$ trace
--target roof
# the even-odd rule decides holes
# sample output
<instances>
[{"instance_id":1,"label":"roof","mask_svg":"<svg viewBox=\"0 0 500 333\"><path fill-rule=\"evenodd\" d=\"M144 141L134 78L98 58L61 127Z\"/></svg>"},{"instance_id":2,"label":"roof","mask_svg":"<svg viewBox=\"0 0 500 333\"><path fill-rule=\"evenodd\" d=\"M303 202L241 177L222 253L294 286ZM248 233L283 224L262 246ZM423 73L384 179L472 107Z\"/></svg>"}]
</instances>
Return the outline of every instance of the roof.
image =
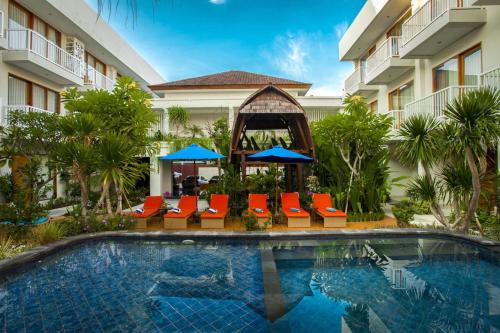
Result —
<instances>
[{"instance_id":1,"label":"roof","mask_svg":"<svg viewBox=\"0 0 500 333\"><path fill-rule=\"evenodd\" d=\"M240 106L239 113L278 113L276 114L285 113L300 113L304 114L304 111L300 104L291 96L288 93L274 85L266 85L248 97Z\"/></svg>"},{"instance_id":2,"label":"roof","mask_svg":"<svg viewBox=\"0 0 500 333\"><path fill-rule=\"evenodd\" d=\"M281 78L242 71L227 71L225 72L218 73L181 80L163 83L164 84L151 85L150 88L155 91L168 90L195 89L234 89L257 88L261 88L267 85L272 84L282 88L298 88L308 90L312 84Z\"/></svg>"}]
</instances>

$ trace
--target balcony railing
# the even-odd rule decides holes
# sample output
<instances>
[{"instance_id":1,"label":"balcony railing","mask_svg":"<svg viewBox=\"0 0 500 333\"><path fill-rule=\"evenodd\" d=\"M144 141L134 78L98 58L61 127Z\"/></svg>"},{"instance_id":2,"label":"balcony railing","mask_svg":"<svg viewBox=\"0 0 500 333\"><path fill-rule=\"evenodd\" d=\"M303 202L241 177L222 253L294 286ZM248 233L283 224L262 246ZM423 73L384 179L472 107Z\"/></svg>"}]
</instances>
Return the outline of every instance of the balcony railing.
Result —
<instances>
[{"instance_id":1,"label":"balcony railing","mask_svg":"<svg viewBox=\"0 0 500 333\"><path fill-rule=\"evenodd\" d=\"M61 68L70 72L80 77L84 77L83 64L79 59L67 52L35 31L28 29L7 29L8 39L8 48L11 50L27 50L40 56Z\"/></svg>"},{"instance_id":2,"label":"balcony railing","mask_svg":"<svg viewBox=\"0 0 500 333\"><path fill-rule=\"evenodd\" d=\"M401 128L401 124L404 122L405 118L405 114L404 110L391 110L389 112L392 117L393 121L393 128L394 130L398 130Z\"/></svg>"},{"instance_id":3,"label":"balcony railing","mask_svg":"<svg viewBox=\"0 0 500 333\"><path fill-rule=\"evenodd\" d=\"M356 86L361 83L364 83L365 75L365 71L364 67L359 67L346 79L345 84L345 92L348 93L352 93Z\"/></svg>"},{"instance_id":4,"label":"balcony railing","mask_svg":"<svg viewBox=\"0 0 500 333\"><path fill-rule=\"evenodd\" d=\"M401 42L401 36L392 36L385 40L379 48L372 54L367 58L366 63L366 75L369 76L375 70L383 63L388 59L394 57L399 57L399 49Z\"/></svg>"},{"instance_id":5,"label":"balcony railing","mask_svg":"<svg viewBox=\"0 0 500 333\"><path fill-rule=\"evenodd\" d=\"M10 113L16 111L29 112L33 112L52 113L54 112L50 111L36 107L28 105L7 105L3 107L1 117L1 122L4 124L8 124L9 120Z\"/></svg>"},{"instance_id":6,"label":"balcony railing","mask_svg":"<svg viewBox=\"0 0 500 333\"><path fill-rule=\"evenodd\" d=\"M480 83L482 86L491 87L495 88L500 90L500 67L498 67L494 69L481 74L480 77Z\"/></svg>"},{"instance_id":7,"label":"balcony railing","mask_svg":"<svg viewBox=\"0 0 500 333\"><path fill-rule=\"evenodd\" d=\"M154 110L157 116L157 123L153 125L153 126L149 131L149 135L152 136L156 135L159 132L165 135L168 131L168 115L166 111L164 110Z\"/></svg>"},{"instance_id":8,"label":"balcony railing","mask_svg":"<svg viewBox=\"0 0 500 333\"><path fill-rule=\"evenodd\" d=\"M444 116L444 111L449 103L461 95L478 88L478 86L449 86L428 96L405 105L405 117L409 117L416 114L430 114L436 118L440 118Z\"/></svg>"},{"instance_id":9,"label":"balcony railing","mask_svg":"<svg viewBox=\"0 0 500 333\"><path fill-rule=\"evenodd\" d=\"M115 83L115 81L109 78L95 69L91 66L87 64L86 74L84 79L84 83L92 85L99 89L104 89L110 91L112 91L114 87Z\"/></svg>"},{"instance_id":10,"label":"balcony railing","mask_svg":"<svg viewBox=\"0 0 500 333\"><path fill-rule=\"evenodd\" d=\"M403 46L406 44L442 15L450 9L455 8L467 8L472 6L473 0L429 0L421 7L409 18L402 24L402 40Z\"/></svg>"}]
</instances>

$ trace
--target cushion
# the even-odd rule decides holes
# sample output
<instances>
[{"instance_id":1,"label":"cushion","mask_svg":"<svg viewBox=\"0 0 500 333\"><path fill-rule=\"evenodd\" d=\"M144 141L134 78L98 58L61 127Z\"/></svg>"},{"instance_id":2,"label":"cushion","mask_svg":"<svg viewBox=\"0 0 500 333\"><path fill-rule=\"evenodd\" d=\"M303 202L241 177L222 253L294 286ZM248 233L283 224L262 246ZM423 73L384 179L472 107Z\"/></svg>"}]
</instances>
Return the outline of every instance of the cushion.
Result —
<instances>
[{"instance_id":1,"label":"cushion","mask_svg":"<svg viewBox=\"0 0 500 333\"><path fill-rule=\"evenodd\" d=\"M339 210L334 211L336 212L331 212L324 208L320 208L316 210L319 214L325 217L345 217L348 215L344 212Z\"/></svg>"},{"instance_id":2,"label":"cushion","mask_svg":"<svg viewBox=\"0 0 500 333\"><path fill-rule=\"evenodd\" d=\"M217 213L212 213L207 210L201 214L201 218L207 218L205 219L216 218L224 218L227 214L228 210L218 210Z\"/></svg>"},{"instance_id":3,"label":"cushion","mask_svg":"<svg viewBox=\"0 0 500 333\"><path fill-rule=\"evenodd\" d=\"M309 217L309 213L303 210L299 210L298 212L288 211L290 210L284 210L283 213L288 217Z\"/></svg>"},{"instance_id":4,"label":"cushion","mask_svg":"<svg viewBox=\"0 0 500 333\"><path fill-rule=\"evenodd\" d=\"M135 213L137 212L132 213L132 216L136 218L146 218L154 215L158 213L160 211L157 209L146 209L148 208L144 209L142 213Z\"/></svg>"},{"instance_id":5,"label":"cushion","mask_svg":"<svg viewBox=\"0 0 500 333\"><path fill-rule=\"evenodd\" d=\"M175 213L171 211L170 211L165 214L164 213L164 218L185 218L191 216L195 211L194 209L190 210L184 209L179 213Z\"/></svg>"}]
</instances>

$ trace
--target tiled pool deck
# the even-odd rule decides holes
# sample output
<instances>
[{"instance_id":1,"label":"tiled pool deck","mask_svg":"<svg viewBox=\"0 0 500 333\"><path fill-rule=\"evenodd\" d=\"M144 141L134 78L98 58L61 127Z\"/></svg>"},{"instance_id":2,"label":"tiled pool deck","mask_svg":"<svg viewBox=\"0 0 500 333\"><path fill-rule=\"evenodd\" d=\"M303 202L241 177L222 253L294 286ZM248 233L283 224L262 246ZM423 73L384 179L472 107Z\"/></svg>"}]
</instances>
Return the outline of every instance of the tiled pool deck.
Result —
<instances>
[{"instance_id":1,"label":"tiled pool deck","mask_svg":"<svg viewBox=\"0 0 500 333\"><path fill-rule=\"evenodd\" d=\"M378 221L351 222L347 222L346 227L342 228L324 228L322 220L318 219L312 221L310 228L290 228L285 224L275 224L270 228L267 229L268 232L279 231L277 232L299 231L303 231L307 230L312 231L343 230L358 230L367 229L390 228L397 228L397 224L396 219L386 216L384 220ZM241 232L242 231L246 231L245 227L240 218L228 217L225 222L224 229L201 229L200 223L189 221L187 230L213 230L222 232L235 231ZM148 221L147 230L150 231L156 231L163 230L162 224L160 218L154 218Z\"/></svg>"}]
</instances>

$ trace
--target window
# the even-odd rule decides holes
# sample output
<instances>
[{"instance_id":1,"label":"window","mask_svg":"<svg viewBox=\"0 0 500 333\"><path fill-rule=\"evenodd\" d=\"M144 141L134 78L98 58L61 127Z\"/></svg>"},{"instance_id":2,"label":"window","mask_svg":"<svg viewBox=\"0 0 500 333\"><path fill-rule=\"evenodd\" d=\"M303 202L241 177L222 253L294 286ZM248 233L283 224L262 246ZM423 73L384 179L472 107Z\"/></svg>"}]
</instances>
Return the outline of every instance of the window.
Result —
<instances>
[{"instance_id":1,"label":"window","mask_svg":"<svg viewBox=\"0 0 500 333\"><path fill-rule=\"evenodd\" d=\"M372 102L369 105L369 110L373 113L377 113L378 107L378 101L376 100Z\"/></svg>"},{"instance_id":2,"label":"window","mask_svg":"<svg viewBox=\"0 0 500 333\"><path fill-rule=\"evenodd\" d=\"M481 55L481 47L475 47L448 60L442 64L434 68L433 73L433 92L438 91L446 88L450 86L477 85L478 83L478 76L480 75L482 66Z\"/></svg>"},{"instance_id":3,"label":"window","mask_svg":"<svg viewBox=\"0 0 500 333\"><path fill-rule=\"evenodd\" d=\"M88 65L92 67L97 71L105 75L106 73L106 66L103 62L99 60L88 52L85 53L86 62Z\"/></svg>"},{"instance_id":4,"label":"window","mask_svg":"<svg viewBox=\"0 0 500 333\"><path fill-rule=\"evenodd\" d=\"M8 83L8 105L30 105L45 110L58 113L60 104L59 93L50 89L20 78L10 75L9 74Z\"/></svg>"},{"instance_id":5,"label":"window","mask_svg":"<svg viewBox=\"0 0 500 333\"><path fill-rule=\"evenodd\" d=\"M9 29L31 29L58 46L60 46L60 32L55 29L38 17L21 6L13 2L9 2Z\"/></svg>"},{"instance_id":6,"label":"window","mask_svg":"<svg viewBox=\"0 0 500 333\"><path fill-rule=\"evenodd\" d=\"M393 91L389 93L389 110L403 110L405 105L413 101L414 99L414 92L413 81L401 86Z\"/></svg>"}]
</instances>

